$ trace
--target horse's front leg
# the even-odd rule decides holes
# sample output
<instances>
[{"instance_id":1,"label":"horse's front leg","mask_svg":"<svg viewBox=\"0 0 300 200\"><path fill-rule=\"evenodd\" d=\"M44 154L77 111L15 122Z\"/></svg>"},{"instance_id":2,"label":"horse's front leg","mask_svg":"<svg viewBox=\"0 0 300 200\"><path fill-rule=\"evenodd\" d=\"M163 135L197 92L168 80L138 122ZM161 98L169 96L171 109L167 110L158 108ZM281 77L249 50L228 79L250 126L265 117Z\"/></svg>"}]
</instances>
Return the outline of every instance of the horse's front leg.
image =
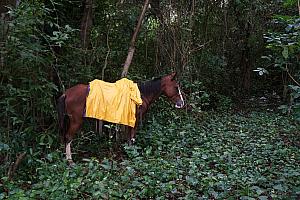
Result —
<instances>
[{"instance_id":1,"label":"horse's front leg","mask_svg":"<svg viewBox=\"0 0 300 200\"><path fill-rule=\"evenodd\" d=\"M133 145L135 143L136 131L136 126L134 127L130 127L129 130L129 139L128 143L129 145Z\"/></svg>"},{"instance_id":2,"label":"horse's front leg","mask_svg":"<svg viewBox=\"0 0 300 200\"><path fill-rule=\"evenodd\" d=\"M129 137L128 144L131 145L135 144L136 137L137 123L136 124L134 127L130 127L129 130Z\"/></svg>"},{"instance_id":3,"label":"horse's front leg","mask_svg":"<svg viewBox=\"0 0 300 200\"><path fill-rule=\"evenodd\" d=\"M136 134L139 123L143 121L140 120L142 120L146 110L145 107L146 106L137 106L136 111L136 119L135 126L133 127L129 127L129 137L130 135L129 139L128 144L131 145L135 143L136 138Z\"/></svg>"}]
</instances>

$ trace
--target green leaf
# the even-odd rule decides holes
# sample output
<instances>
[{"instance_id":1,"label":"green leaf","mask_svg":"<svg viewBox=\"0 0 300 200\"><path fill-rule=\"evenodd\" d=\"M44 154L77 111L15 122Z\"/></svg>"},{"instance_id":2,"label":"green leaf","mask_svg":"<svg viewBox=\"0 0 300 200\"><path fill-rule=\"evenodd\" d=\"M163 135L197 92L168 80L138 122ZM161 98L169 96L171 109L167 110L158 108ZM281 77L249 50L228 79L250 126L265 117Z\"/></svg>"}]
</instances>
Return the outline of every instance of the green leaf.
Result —
<instances>
[{"instance_id":1,"label":"green leaf","mask_svg":"<svg viewBox=\"0 0 300 200\"><path fill-rule=\"evenodd\" d=\"M287 59L289 55L289 51L287 46L284 46L283 49L282 54L285 59Z\"/></svg>"},{"instance_id":2,"label":"green leaf","mask_svg":"<svg viewBox=\"0 0 300 200\"><path fill-rule=\"evenodd\" d=\"M1 151L5 151L9 150L9 145L5 144L1 142L0 143L0 153Z\"/></svg>"},{"instance_id":3,"label":"green leaf","mask_svg":"<svg viewBox=\"0 0 300 200\"><path fill-rule=\"evenodd\" d=\"M268 197L266 196L259 196L258 199L261 200L268 200Z\"/></svg>"},{"instance_id":4,"label":"green leaf","mask_svg":"<svg viewBox=\"0 0 300 200\"><path fill-rule=\"evenodd\" d=\"M243 196L239 198L241 199L239 200L254 200L256 199L248 196Z\"/></svg>"},{"instance_id":5,"label":"green leaf","mask_svg":"<svg viewBox=\"0 0 300 200\"><path fill-rule=\"evenodd\" d=\"M104 159L100 165L101 166L105 169L108 170L112 169L111 168L111 163L108 159Z\"/></svg>"},{"instance_id":6,"label":"green leaf","mask_svg":"<svg viewBox=\"0 0 300 200\"><path fill-rule=\"evenodd\" d=\"M196 185L198 182L198 180L194 177L190 176L186 176L186 180L188 184L192 185Z\"/></svg>"},{"instance_id":7,"label":"green leaf","mask_svg":"<svg viewBox=\"0 0 300 200\"><path fill-rule=\"evenodd\" d=\"M252 186L251 189L255 191L258 195L262 195L260 194L264 193L264 189L263 191L260 187L256 186Z\"/></svg>"},{"instance_id":8,"label":"green leaf","mask_svg":"<svg viewBox=\"0 0 300 200\"><path fill-rule=\"evenodd\" d=\"M278 184L274 186L273 185L273 189L280 191L286 191L286 189L283 185L282 187L282 184Z\"/></svg>"}]
</instances>

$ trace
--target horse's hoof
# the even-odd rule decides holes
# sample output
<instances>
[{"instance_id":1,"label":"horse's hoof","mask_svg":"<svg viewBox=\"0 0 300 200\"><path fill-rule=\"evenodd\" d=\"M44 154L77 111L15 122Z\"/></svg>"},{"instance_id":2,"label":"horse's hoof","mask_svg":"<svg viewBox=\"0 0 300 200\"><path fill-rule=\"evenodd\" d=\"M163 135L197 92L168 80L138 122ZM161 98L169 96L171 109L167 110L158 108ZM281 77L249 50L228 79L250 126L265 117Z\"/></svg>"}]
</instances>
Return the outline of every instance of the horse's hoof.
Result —
<instances>
[{"instance_id":1,"label":"horse's hoof","mask_svg":"<svg viewBox=\"0 0 300 200\"><path fill-rule=\"evenodd\" d=\"M135 142L135 138L130 139L128 142L129 147L130 146L134 145L136 141Z\"/></svg>"},{"instance_id":2,"label":"horse's hoof","mask_svg":"<svg viewBox=\"0 0 300 200\"><path fill-rule=\"evenodd\" d=\"M68 160L68 166L72 168L73 167L75 166L75 162L74 164L73 160Z\"/></svg>"}]
</instances>

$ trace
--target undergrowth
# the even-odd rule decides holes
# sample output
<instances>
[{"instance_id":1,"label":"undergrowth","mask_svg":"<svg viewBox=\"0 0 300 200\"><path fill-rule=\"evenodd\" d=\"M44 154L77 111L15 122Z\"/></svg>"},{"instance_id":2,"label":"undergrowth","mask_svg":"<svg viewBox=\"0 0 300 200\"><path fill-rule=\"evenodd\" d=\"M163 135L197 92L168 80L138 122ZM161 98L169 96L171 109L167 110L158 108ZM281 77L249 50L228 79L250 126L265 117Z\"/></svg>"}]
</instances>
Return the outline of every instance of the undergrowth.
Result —
<instances>
[{"instance_id":1,"label":"undergrowth","mask_svg":"<svg viewBox=\"0 0 300 200\"><path fill-rule=\"evenodd\" d=\"M272 112L224 113L209 113L204 116L196 118L189 113L162 108L161 113L150 113L146 122L138 133L137 144L133 146L121 145L123 157L115 157L102 153L100 157L91 157L83 161L77 156L76 167L68 168L59 150L46 155L42 160L34 160L36 168L29 177L24 167L17 172L20 178L10 182L6 176L1 179L0 191L0 199L139 199L281 199L300 199L300 166L299 162L300 152L300 140L299 127L288 118ZM73 150L78 152L81 147L79 146ZM99 145L98 151L102 151Z\"/></svg>"}]
</instances>

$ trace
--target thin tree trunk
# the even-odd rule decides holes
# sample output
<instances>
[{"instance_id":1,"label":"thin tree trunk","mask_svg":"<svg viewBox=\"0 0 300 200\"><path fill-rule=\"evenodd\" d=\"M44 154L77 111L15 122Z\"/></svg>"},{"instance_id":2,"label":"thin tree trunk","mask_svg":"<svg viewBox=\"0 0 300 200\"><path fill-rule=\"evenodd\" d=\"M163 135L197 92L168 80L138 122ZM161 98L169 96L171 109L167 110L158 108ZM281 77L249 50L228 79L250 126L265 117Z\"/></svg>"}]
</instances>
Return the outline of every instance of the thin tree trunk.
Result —
<instances>
[{"instance_id":1,"label":"thin tree trunk","mask_svg":"<svg viewBox=\"0 0 300 200\"><path fill-rule=\"evenodd\" d=\"M298 11L300 17L300 0L298 0Z\"/></svg>"},{"instance_id":2,"label":"thin tree trunk","mask_svg":"<svg viewBox=\"0 0 300 200\"><path fill-rule=\"evenodd\" d=\"M138 22L135 30L130 43L130 47L129 48L128 53L123 69L121 76L122 77L126 77L127 75L130 64L131 64L135 49L135 44L137 36L141 26L142 22L143 19L147 8L149 4L149 0L145 0L143 8L141 14L140 14Z\"/></svg>"},{"instance_id":3,"label":"thin tree trunk","mask_svg":"<svg viewBox=\"0 0 300 200\"><path fill-rule=\"evenodd\" d=\"M81 26L80 35L82 44L82 48L87 48L89 44L90 33L91 31L92 25L93 7L93 0L83 0L83 4L84 8L83 14L81 22Z\"/></svg>"}]
</instances>

